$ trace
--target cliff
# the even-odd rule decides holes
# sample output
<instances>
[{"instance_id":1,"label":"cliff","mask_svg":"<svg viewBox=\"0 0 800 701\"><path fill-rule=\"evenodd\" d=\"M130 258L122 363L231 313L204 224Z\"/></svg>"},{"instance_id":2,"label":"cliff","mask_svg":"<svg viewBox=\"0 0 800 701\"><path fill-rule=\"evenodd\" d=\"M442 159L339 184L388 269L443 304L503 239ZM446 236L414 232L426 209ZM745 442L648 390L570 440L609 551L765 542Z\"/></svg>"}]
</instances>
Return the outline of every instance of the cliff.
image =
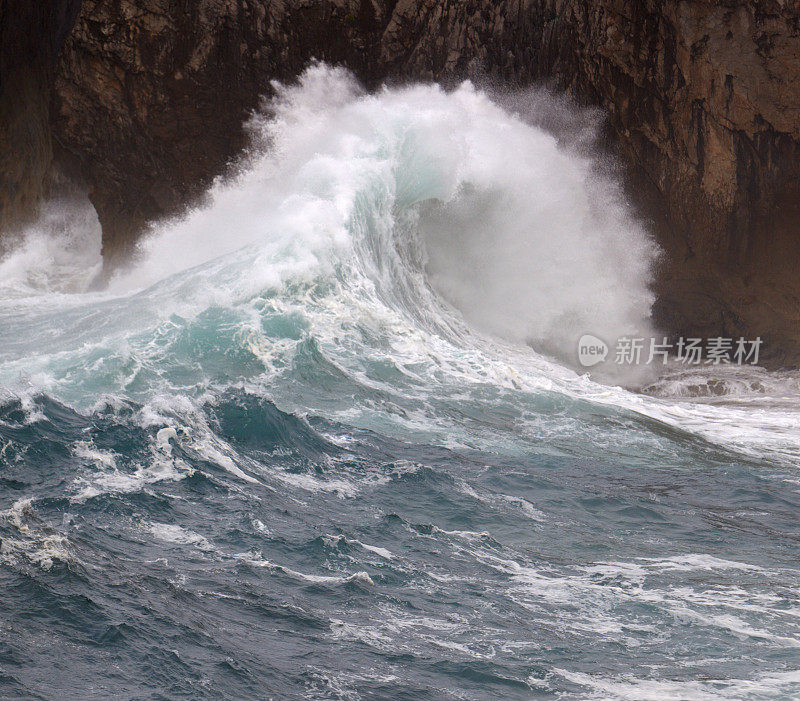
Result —
<instances>
[{"instance_id":1,"label":"cliff","mask_svg":"<svg viewBox=\"0 0 800 701\"><path fill-rule=\"evenodd\" d=\"M651 1L631 3L609 1L598 3L554 2L546 7L538 3L532 24L540 29L538 66L543 73L558 76L560 83L609 111L611 129L624 159L632 166L633 188L653 216L658 238L669 255L657 281L659 301L656 313L664 328L687 335L764 337L767 356L773 365L797 365L800 360L800 280L795 273L800 256L800 2L771 0L739 1Z\"/></svg>"},{"instance_id":2,"label":"cliff","mask_svg":"<svg viewBox=\"0 0 800 701\"><path fill-rule=\"evenodd\" d=\"M370 86L386 78L455 79L478 67L514 85L546 80L607 111L609 137L629 167L631 189L669 255L658 275L658 318L666 329L678 334L763 337L773 365L800 363L800 280L793 269L800 257L800 5L797 0L638 0L498 0L85 0L55 69L51 116L28 140L45 153L51 127L58 160L85 179L103 225L106 259L112 261L126 255L145 221L174 212L199 195L246 142L241 123L275 79L290 79L313 57L347 65ZM56 46L59 32L48 26L43 30ZM6 33L9 14L3 9L0 24ZM0 183L0 198L10 189Z\"/></svg>"},{"instance_id":3,"label":"cliff","mask_svg":"<svg viewBox=\"0 0 800 701\"><path fill-rule=\"evenodd\" d=\"M275 79L290 80L314 57L352 67L362 78L378 78L377 67L371 63L385 22L380 7L368 3L298 2L242 2L238 0L148 0L141 2L84 0L82 12L63 53L54 96L53 126L60 156L79 170L90 185L92 199L103 226L105 255L110 260L126 256L144 222L179 210L186 202L198 197L246 143L243 123Z\"/></svg>"},{"instance_id":4,"label":"cliff","mask_svg":"<svg viewBox=\"0 0 800 701\"><path fill-rule=\"evenodd\" d=\"M44 4L27 0L0 0L0 232L6 231L24 222L34 214L52 165L52 144L49 107L58 54L76 18L81 0L50 0Z\"/></svg>"}]
</instances>

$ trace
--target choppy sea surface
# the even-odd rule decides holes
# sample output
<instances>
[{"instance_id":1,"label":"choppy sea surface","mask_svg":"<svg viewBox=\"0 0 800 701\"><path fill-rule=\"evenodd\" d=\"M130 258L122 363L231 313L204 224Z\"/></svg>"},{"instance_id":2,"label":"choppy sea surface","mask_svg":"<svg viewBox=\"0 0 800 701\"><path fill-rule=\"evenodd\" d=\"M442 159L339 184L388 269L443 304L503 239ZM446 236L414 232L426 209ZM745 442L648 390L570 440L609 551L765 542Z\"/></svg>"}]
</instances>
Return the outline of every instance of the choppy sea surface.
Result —
<instances>
[{"instance_id":1,"label":"choppy sea surface","mask_svg":"<svg viewBox=\"0 0 800 701\"><path fill-rule=\"evenodd\" d=\"M734 367L669 368L656 376L589 375L573 365L579 336L650 335L650 273L659 253L617 187L612 166L593 153L594 118L539 92L500 98L465 84L452 91L422 84L365 95L346 72L316 64L252 119L253 146L236 175L214 185L205 203L181 219L155 225L136 262L98 292L99 227L90 206L55 200L0 262L0 696L10 698L529 699L533 698L758 699L800 697L800 381L797 375Z\"/></svg>"}]
</instances>

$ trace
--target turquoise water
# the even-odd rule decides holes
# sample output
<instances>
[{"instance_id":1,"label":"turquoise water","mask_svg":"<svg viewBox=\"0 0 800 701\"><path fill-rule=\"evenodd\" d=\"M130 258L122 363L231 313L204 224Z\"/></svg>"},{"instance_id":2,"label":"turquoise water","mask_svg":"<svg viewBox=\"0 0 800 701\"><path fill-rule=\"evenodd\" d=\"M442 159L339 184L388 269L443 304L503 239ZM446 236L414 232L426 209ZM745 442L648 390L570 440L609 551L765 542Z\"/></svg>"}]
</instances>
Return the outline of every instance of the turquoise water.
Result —
<instances>
[{"instance_id":1,"label":"turquoise water","mask_svg":"<svg viewBox=\"0 0 800 701\"><path fill-rule=\"evenodd\" d=\"M0 691L7 697L123 698L783 698L800 695L799 480L797 377L749 368L704 368L590 377L572 365L575 343L583 333L651 335L649 277L659 252L626 204L609 169L570 133L550 133L467 84L448 94L435 86L414 86L365 96L345 72L316 65L253 120L254 146L237 177L212 187L207 204L176 221L157 224L135 263L101 292L88 291L99 264L99 231L92 211L80 203L55 202L28 236L0 262Z\"/></svg>"}]
</instances>

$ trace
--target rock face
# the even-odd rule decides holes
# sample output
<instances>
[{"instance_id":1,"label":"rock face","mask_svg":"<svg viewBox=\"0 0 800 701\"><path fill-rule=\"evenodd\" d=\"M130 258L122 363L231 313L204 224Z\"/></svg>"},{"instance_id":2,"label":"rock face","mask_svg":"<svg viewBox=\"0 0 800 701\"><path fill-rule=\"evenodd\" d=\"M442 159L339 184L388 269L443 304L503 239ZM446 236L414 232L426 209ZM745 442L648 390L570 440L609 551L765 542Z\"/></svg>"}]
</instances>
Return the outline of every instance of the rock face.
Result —
<instances>
[{"instance_id":1,"label":"rock face","mask_svg":"<svg viewBox=\"0 0 800 701\"><path fill-rule=\"evenodd\" d=\"M764 336L767 355L774 365L797 365L800 360L800 280L795 271L800 258L800 3L795 0L691 0L575 2L534 3L531 22L540 33L533 39L542 52L535 62L543 74L557 75L559 82L606 109L623 157L633 168L639 194L648 196L659 240L669 255L657 282L659 298L657 315L665 328L688 336Z\"/></svg>"},{"instance_id":2,"label":"rock face","mask_svg":"<svg viewBox=\"0 0 800 701\"><path fill-rule=\"evenodd\" d=\"M545 79L608 112L608 134L630 169L632 189L669 256L658 274L658 317L667 330L684 335L762 336L773 364L800 364L800 278L793 270L800 255L800 2L796 0L315 0L85 0L76 24L64 46L56 73L51 116L29 138L44 155L35 163L47 164L48 126L52 127L58 160L85 179L104 228L105 258L111 262L127 253L146 220L173 213L197 196L246 143L241 124L274 79L291 79L314 57L346 65L370 86L383 79L456 79L477 68L516 85ZM30 112L41 115L41 88L33 86ZM2 9L0 27L6 32L10 14ZM58 39L60 32L47 27L47 37ZM23 0L0 0L1 9ZM0 183L0 198L10 189ZM61 0L52 6L75 4Z\"/></svg>"},{"instance_id":3,"label":"rock face","mask_svg":"<svg viewBox=\"0 0 800 701\"><path fill-rule=\"evenodd\" d=\"M49 104L58 53L75 20L81 0L49 0L45 2L30 2L26 0L0 0L0 232L16 226L34 213L52 163Z\"/></svg>"}]
</instances>

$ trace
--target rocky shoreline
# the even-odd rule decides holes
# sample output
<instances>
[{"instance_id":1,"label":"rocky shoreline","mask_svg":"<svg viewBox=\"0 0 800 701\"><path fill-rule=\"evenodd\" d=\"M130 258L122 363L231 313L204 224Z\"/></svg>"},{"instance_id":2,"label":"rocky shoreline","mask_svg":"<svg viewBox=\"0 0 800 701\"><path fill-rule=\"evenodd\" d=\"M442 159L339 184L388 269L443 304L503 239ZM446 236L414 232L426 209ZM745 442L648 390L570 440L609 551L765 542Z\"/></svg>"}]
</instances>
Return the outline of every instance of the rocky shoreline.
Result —
<instances>
[{"instance_id":1,"label":"rocky shoreline","mask_svg":"<svg viewBox=\"0 0 800 701\"><path fill-rule=\"evenodd\" d=\"M370 87L384 80L458 80L477 70L515 86L544 81L606 111L608 136L628 169L631 193L667 254L656 280L657 320L670 334L762 338L767 361L775 367L800 365L800 169L800 3L795 0L645 0L638 2L571 0L325 0L58 0L32 8L20 0L2 0L0 7L0 225L7 230L34 212L54 164L85 182L103 227L104 254L109 267L126 257L148 220L171 215L201 195L212 179L224 171L248 141L242 123L276 79L290 80L313 58L345 65Z\"/></svg>"}]
</instances>

